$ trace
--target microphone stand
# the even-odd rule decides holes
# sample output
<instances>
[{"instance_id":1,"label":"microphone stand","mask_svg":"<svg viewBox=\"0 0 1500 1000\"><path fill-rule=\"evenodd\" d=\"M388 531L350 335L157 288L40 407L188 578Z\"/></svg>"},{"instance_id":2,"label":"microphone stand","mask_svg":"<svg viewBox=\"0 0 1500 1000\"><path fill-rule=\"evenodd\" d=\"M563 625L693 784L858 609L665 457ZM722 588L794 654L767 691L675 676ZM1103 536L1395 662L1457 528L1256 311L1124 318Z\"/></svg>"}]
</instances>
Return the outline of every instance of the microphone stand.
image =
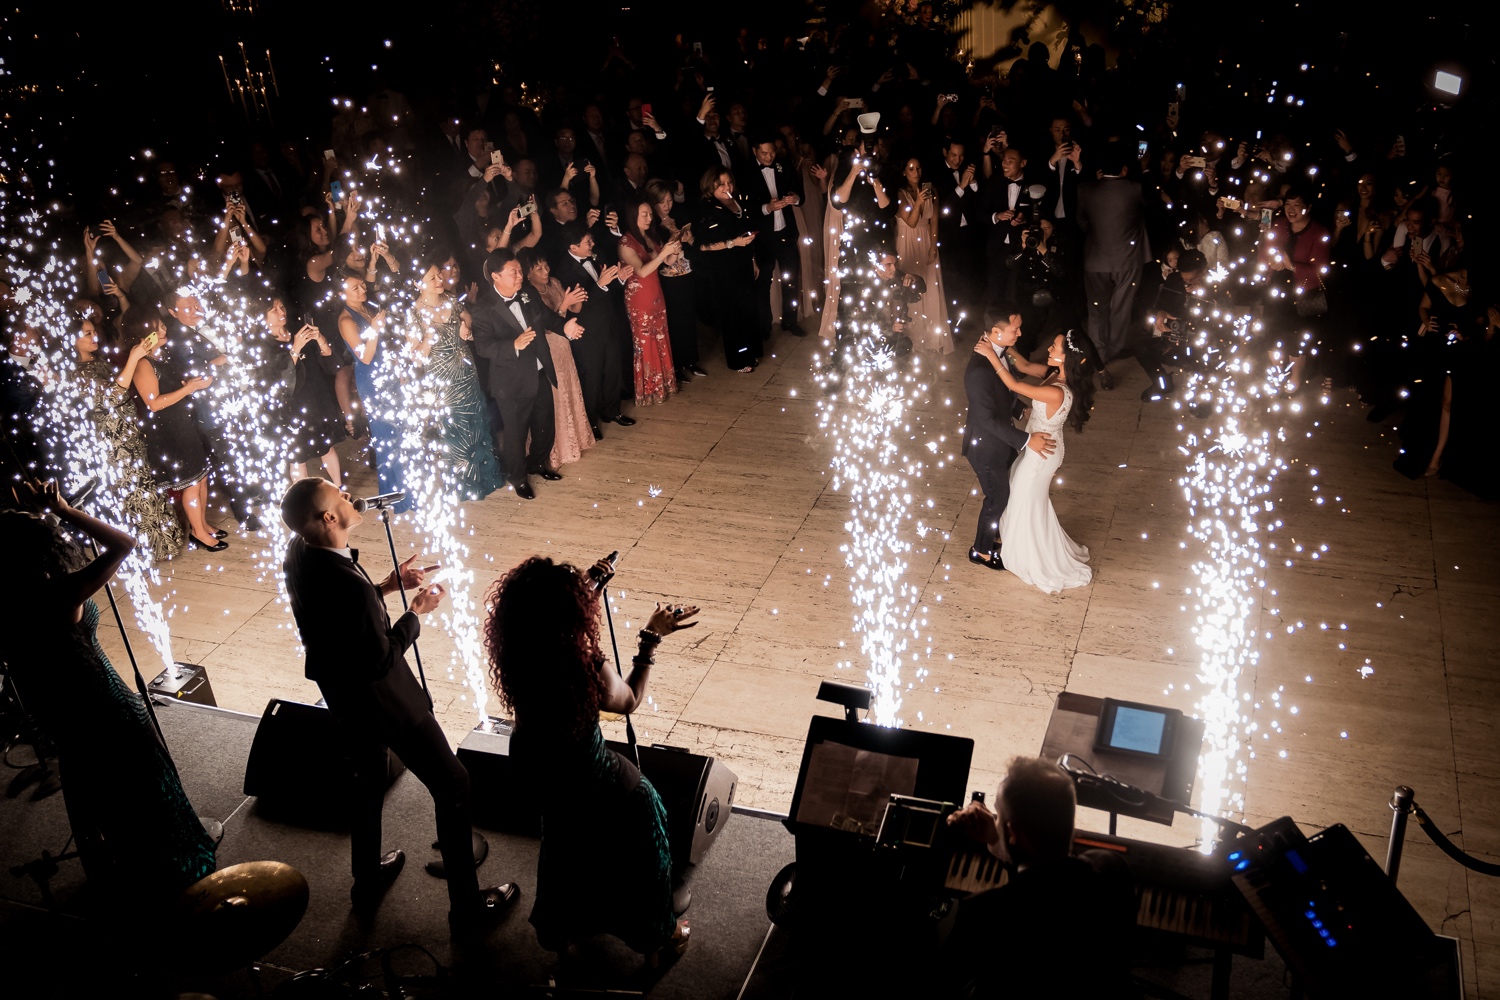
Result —
<instances>
[{"instance_id":1,"label":"microphone stand","mask_svg":"<svg viewBox=\"0 0 1500 1000\"><path fill-rule=\"evenodd\" d=\"M598 581L598 589L603 599L617 674L623 680L623 672L607 589L608 583L613 578L613 570L610 576ZM640 769L640 760L637 737L633 725L631 713L627 712L625 718L627 741L633 763Z\"/></svg>"},{"instance_id":2,"label":"microphone stand","mask_svg":"<svg viewBox=\"0 0 1500 1000\"><path fill-rule=\"evenodd\" d=\"M391 555L396 578L404 610L409 610L409 604L400 572L400 564L395 545L391 525L389 508L382 506L380 510ZM419 678L430 709L434 708L433 700L429 689L418 646L414 639L412 648Z\"/></svg>"}]
</instances>

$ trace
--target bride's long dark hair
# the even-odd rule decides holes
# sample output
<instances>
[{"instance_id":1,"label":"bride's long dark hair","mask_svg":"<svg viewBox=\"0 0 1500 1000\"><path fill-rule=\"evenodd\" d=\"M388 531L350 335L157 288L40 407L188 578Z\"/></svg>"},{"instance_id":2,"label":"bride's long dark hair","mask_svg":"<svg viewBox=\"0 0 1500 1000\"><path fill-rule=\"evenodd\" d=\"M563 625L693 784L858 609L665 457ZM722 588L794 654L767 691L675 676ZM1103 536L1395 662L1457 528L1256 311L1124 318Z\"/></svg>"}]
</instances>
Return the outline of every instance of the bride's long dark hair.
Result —
<instances>
[{"instance_id":1,"label":"bride's long dark hair","mask_svg":"<svg viewBox=\"0 0 1500 1000\"><path fill-rule=\"evenodd\" d=\"M1077 330L1067 330L1062 336L1064 341L1062 379L1074 398L1067 422L1080 434L1090 417L1095 393L1095 373L1100 370L1094 345L1087 335Z\"/></svg>"}]
</instances>

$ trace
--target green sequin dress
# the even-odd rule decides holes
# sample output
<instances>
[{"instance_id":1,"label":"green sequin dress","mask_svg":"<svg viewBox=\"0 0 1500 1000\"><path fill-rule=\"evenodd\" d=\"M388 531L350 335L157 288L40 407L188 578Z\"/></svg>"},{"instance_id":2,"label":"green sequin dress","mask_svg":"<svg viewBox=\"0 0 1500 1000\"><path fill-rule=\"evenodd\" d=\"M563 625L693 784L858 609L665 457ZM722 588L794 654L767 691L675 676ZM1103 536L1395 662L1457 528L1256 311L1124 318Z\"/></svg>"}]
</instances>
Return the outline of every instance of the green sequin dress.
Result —
<instances>
[{"instance_id":1,"label":"green sequin dress","mask_svg":"<svg viewBox=\"0 0 1500 1000\"><path fill-rule=\"evenodd\" d=\"M92 883L101 884L150 902L163 902L216 869L214 842L205 831L182 786L170 755L159 739L140 696L126 688L97 641L98 605L87 599L80 622L63 624L59 634L48 635L45 623L32 648L42 655L14 657L11 663L15 684L31 715L56 746L66 808L84 869Z\"/></svg>"},{"instance_id":2,"label":"green sequin dress","mask_svg":"<svg viewBox=\"0 0 1500 1000\"><path fill-rule=\"evenodd\" d=\"M170 559L180 552L184 542L184 530L168 496L153 477L148 462L146 444L131 394L116 383L116 371L107 361L96 359L81 363L78 373L87 380L92 404L88 414L96 429L108 446L109 469L97 470L104 483L106 493L112 496L119 509L111 512L124 520L130 531L142 544L153 562Z\"/></svg>"},{"instance_id":3,"label":"green sequin dress","mask_svg":"<svg viewBox=\"0 0 1500 1000\"><path fill-rule=\"evenodd\" d=\"M514 756L533 782L542 807L543 827L534 904L530 918L540 943L549 948L586 936L601 933L615 935L637 952L646 953L664 945L676 927L672 906L672 865L665 807L653 786L633 764L607 747L596 722L584 740L570 739L551 731L526 732L519 723L512 745Z\"/></svg>"},{"instance_id":4,"label":"green sequin dress","mask_svg":"<svg viewBox=\"0 0 1500 1000\"><path fill-rule=\"evenodd\" d=\"M504 485L504 478L494 453L489 430L487 406L471 351L459 334L461 321L459 304L450 297L451 310L448 322L433 325L438 337L430 350L423 373L423 383L434 389L447 409L442 431L451 475L456 478L459 495L466 500L480 500Z\"/></svg>"}]
</instances>

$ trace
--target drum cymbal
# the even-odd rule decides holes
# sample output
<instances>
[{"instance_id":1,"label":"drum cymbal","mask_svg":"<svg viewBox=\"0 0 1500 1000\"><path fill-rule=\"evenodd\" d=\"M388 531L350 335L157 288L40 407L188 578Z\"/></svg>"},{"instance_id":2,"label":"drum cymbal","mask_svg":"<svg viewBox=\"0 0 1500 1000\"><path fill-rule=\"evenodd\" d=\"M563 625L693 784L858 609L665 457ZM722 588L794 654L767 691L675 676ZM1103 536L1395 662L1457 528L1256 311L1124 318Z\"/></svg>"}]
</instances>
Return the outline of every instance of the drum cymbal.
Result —
<instances>
[{"instance_id":1,"label":"drum cymbal","mask_svg":"<svg viewBox=\"0 0 1500 1000\"><path fill-rule=\"evenodd\" d=\"M208 875L184 891L174 906L190 939L189 947L181 950L191 965L199 969L225 971L248 965L276 947L297 927L308 906L309 890L304 876L291 866L273 860L236 864Z\"/></svg>"}]
</instances>

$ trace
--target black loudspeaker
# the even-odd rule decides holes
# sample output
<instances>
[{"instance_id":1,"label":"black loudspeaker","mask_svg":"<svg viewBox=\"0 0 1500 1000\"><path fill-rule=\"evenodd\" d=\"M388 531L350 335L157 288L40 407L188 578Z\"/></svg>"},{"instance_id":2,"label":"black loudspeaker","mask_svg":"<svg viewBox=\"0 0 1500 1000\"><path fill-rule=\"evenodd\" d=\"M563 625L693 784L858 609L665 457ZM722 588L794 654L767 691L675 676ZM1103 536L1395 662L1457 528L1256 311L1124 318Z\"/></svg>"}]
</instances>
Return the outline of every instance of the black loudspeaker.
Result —
<instances>
[{"instance_id":1,"label":"black loudspeaker","mask_svg":"<svg viewBox=\"0 0 1500 1000\"><path fill-rule=\"evenodd\" d=\"M697 864L729 819L738 778L716 759L666 745L639 746L642 772L655 787L667 811L669 837L675 864ZM470 774L475 819L484 826L534 835L540 834L540 808L523 775L510 758L510 741L514 726L510 721L491 717L467 735L456 752ZM607 746L629 759L631 753L627 744L609 741Z\"/></svg>"},{"instance_id":2,"label":"black loudspeaker","mask_svg":"<svg viewBox=\"0 0 1500 1000\"><path fill-rule=\"evenodd\" d=\"M256 796L262 805L281 811L304 810L321 815L347 807L355 773L345 747L348 740L326 707L273 699L268 703L256 732L246 765L243 790L246 796ZM406 769L399 759L387 750L387 788Z\"/></svg>"},{"instance_id":3,"label":"black loudspeaker","mask_svg":"<svg viewBox=\"0 0 1500 1000\"><path fill-rule=\"evenodd\" d=\"M470 775L472 812L476 823L486 827L534 837L541 835L541 811L522 774L510 758L510 743L513 726L509 720L490 717L466 735L457 749L457 756Z\"/></svg>"},{"instance_id":4,"label":"black loudspeaker","mask_svg":"<svg viewBox=\"0 0 1500 1000\"><path fill-rule=\"evenodd\" d=\"M668 831L675 865L698 864L730 818L737 778L723 763L714 758L693 753L684 749L657 744L639 747L642 771L657 790L666 808L668 819Z\"/></svg>"}]
</instances>

